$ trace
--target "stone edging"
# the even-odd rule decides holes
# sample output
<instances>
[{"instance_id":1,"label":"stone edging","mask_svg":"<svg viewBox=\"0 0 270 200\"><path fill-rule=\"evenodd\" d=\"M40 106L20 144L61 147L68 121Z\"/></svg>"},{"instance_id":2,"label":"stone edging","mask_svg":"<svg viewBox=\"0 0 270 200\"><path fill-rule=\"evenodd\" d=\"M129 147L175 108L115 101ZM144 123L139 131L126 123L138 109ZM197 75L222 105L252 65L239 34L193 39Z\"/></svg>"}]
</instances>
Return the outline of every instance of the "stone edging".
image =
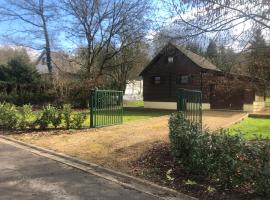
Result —
<instances>
[{"instance_id":1,"label":"stone edging","mask_svg":"<svg viewBox=\"0 0 270 200\"><path fill-rule=\"evenodd\" d=\"M116 183L128 188L136 190L159 198L165 200L196 200L196 198L183 194L171 189L164 187L158 185L142 179L138 178L116 171L106 168L100 166L93 163L87 162L83 160L66 155L67 154L60 153L40 147L34 145L28 144L23 142L6 136L0 135L0 141L10 144L17 147L48 158L62 163L81 170L83 171Z\"/></svg>"}]
</instances>

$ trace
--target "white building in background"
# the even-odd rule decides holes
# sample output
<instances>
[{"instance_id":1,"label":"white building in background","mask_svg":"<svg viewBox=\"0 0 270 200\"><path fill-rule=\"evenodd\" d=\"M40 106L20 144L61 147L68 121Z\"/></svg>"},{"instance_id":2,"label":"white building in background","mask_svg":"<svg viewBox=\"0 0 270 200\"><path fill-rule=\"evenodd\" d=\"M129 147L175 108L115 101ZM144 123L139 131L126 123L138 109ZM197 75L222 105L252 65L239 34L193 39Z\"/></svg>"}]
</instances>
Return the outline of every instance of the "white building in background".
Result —
<instances>
[{"instance_id":1,"label":"white building in background","mask_svg":"<svg viewBox=\"0 0 270 200\"><path fill-rule=\"evenodd\" d=\"M123 100L143 100L143 80L132 80L131 82L130 80L126 87L125 94L123 98L125 99Z\"/></svg>"}]
</instances>

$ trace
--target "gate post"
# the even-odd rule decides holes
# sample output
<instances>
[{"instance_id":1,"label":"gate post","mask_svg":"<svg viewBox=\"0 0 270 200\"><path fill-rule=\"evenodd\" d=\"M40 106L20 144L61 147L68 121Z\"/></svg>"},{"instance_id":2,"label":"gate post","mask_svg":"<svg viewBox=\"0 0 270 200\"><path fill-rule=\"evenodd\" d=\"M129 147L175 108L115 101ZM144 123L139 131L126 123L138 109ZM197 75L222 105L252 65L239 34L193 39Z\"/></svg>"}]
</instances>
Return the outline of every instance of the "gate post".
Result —
<instances>
[{"instance_id":1,"label":"gate post","mask_svg":"<svg viewBox=\"0 0 270 200\"><path fill-rule=\"evenodd\" d=\"M90 93L90 128L94 128L93 117L94 108L94 104L95 100L94 101L95 94L95 90L91 90Z\"/></svg>"},{"instance_id":2,"label":"gate post","mask_svg":"<svg viewBox=\"0 0 270 200\"><path fill-rule=\"evenodd\" d=\"M183 112L184 117L188 120L191 121L198 123L202 125L202 92L200 91L184 89L180 89L178 90L177 99L177 111L179 111Z\"/></svg>"},{"instance_id":3,"label":"gate post","mask_svg":"<svg viewBox=\"0 0 270 200\"><path fill-rule=\"evenodd\" d=\"M177 101L178 99L177 107L177 111L184 111L183 108L184 110L183 100L184 102L183 96L183 92L184 90L183 89L179 89L178 92L178 96Z\"/></svg>"}]
</instances>

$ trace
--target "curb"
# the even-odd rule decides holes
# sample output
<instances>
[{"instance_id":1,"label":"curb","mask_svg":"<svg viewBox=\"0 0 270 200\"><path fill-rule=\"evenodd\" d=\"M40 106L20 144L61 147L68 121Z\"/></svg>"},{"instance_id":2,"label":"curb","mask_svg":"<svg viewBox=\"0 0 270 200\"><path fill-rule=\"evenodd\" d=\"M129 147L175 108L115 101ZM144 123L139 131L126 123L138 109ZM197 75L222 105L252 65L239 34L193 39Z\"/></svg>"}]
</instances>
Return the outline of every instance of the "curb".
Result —
<instances>
[{"instance_id":1,"label":"curb","mask_svg":"<svg viewBox=\"0 0 270 200\"><path fill-rule=\"evenodd\" d=\"M249 114L249 117L254 118L255 118L270 119L270 114L258 113L253 113Z\"/></svg>"},{"instance_id":2,"label":"curb","mask_svg":"<svg viewBox=\"0 0 270 200\"><path fill-rule=\"evenodd\" d=\"M220 128L216 129L218 130L221 129L225 129L235 124L236 124L249 117L249 114L247 114L238 119L230 123L225 125Z\"/></svg>"},{"instance_id":3,"label":"curb","mask_svg":"<svg viewBox=\"0 0 270 200\"><path fill-rule=\"evenodd\" d=\"M154 196L164 200L197 200L197 198L191 197L187 195L180 193L176 191L153 183L142 179L131 176L127 174L116 171L106 168L105 168L93 163L87 162L83 160L72 157L65 154L50 150L44 148L29 144L23 142L6 136L0 135L0 141L10 144L24 150L29 151L33 153L62 163L72 167L91 174L113 182L128 188Z\"/></svg>"}]
</instances>

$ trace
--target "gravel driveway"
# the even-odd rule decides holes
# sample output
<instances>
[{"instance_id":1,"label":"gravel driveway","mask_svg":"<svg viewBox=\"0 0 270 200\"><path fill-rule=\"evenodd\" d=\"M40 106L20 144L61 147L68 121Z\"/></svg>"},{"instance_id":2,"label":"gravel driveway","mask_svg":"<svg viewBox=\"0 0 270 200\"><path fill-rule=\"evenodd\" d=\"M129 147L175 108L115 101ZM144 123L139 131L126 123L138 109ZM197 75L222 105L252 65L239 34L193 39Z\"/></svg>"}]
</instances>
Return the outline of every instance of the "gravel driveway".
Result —
<instances>
[{"instance_id":1,"label":"gravel driveway","mask_svg":"<svg viewBox=\"0 0 270 200\"><path fill-rule=\"evenodd\" d=\"M161 117L154 117L149 119L134 121L120 125L96 129L92 129L77 131L61 131L39 132L28 133L17 135L11 135L11 137L39 146L65 153L69 155L78 157L103 166L126 172L130 172L129 163L139 158L143 153L148 151L156 144L162 142L168 142L168 116L163 116ZM213 111L207 111L203 113L203 122L205 126L212 130L229 125L234 122L244 117L247 113L235 112Z\"/></svg>"},{"instance_id":2,"label":"gravel driveway","mask_svg":"<svg viewBox=\"0 0 270 200\"><path fill-rule=\"evenodd\" d=\"M211 130L216 130L220 128L224 128L229 126L238 121L242 119L246 116L247 116L247 113L243 112L224 111L204 111L203 114L203 125L207 127Z\"/></svg>"}]
</instances>

